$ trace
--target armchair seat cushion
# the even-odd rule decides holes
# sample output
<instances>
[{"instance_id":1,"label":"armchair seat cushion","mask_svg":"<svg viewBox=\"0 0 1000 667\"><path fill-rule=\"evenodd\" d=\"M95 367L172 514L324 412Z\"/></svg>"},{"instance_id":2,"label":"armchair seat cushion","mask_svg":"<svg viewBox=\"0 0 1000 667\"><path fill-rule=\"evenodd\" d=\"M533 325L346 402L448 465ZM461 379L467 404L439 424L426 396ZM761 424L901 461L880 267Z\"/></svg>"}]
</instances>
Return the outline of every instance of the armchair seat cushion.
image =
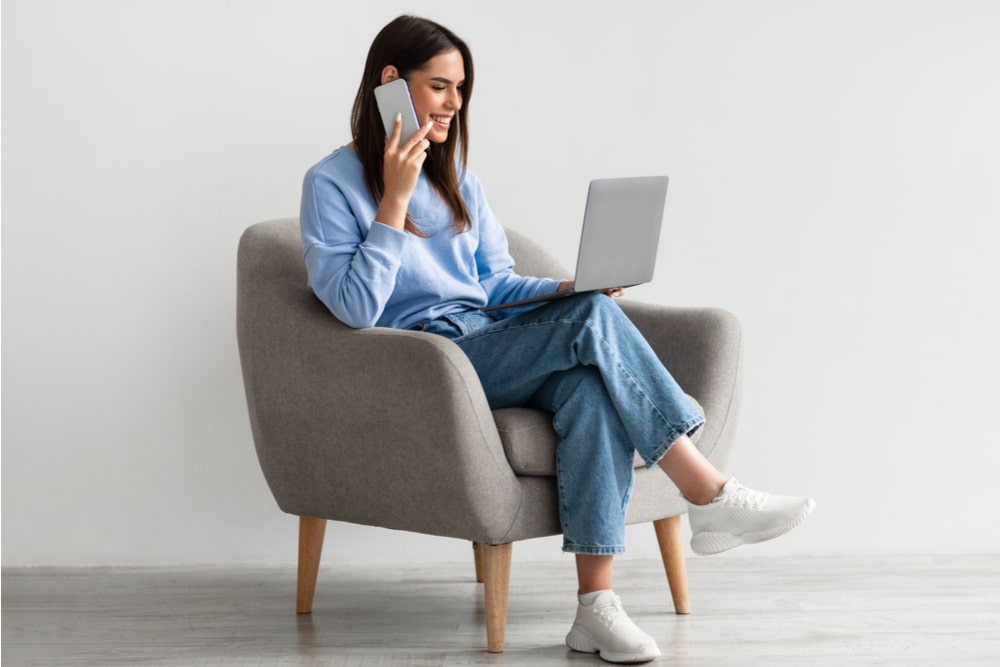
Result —
<instances>
[{"instance_id":1,"label":"armchair seat cushion","mask_svg":"<svg viewBox=\"0 0 1000 667\"><path fill-rule=\"evenodd\" d=\"M543 411L527 408L505 408L492 412L508 462L516 475L554 477L556 473L556 436L552 424L552 414ZM634 467L639 468L645 465L637 453L634 460ZM691 437L696 444L704 429L698 429ZM696 405L701 409L700 405L692 398Z\"/></svg>"}]
</instances>

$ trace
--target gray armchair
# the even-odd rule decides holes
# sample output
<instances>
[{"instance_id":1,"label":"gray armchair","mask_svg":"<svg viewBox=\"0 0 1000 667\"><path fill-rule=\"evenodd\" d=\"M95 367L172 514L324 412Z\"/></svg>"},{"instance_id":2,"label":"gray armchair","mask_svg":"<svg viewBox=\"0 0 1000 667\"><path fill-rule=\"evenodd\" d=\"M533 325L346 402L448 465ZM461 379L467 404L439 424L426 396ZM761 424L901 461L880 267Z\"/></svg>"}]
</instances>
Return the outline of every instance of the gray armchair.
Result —
<instances>
[{"instance_id":1,"label":"gray armchair","mask_svg":"<svg viewBox=\"0 0 1000 667\"><path fill-rule=\"evenodd\" d=\"M503 651L512 542L560 533L555 476L555 437L548 414L524 408L491 411L471 363L453 342L433 334L382 328L354 330L335 319L308 288L297 219L281 219L253 224L243 234L238 249L237 332L249 417L261 470L281 510L300 517L297 612L311 612L326 522L335 520L473 541L477 577L484 585L489 652ZM741 332L737 318L722 310L653 306L623 300L619 302L687 392L702 406L707 418L696 444L717 467L723 467L732 443L740 404ZM638 467L627 523L653 522L677 614L689 612L680 516L687 508L677 489L660 470ZM518 233L508 231L511 251L520 274L559 277L566 274L542 249Z\"/></svg>"}]
</instances>

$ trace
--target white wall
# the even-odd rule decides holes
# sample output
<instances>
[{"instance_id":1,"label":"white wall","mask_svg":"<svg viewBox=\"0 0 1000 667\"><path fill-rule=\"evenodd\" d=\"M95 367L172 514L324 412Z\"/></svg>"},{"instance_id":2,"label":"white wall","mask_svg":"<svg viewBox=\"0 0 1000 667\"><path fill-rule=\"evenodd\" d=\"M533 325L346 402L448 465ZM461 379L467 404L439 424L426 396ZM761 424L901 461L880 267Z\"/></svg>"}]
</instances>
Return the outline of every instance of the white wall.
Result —
<instances>
[{"instance_id":1,"label":"white wall","mask_svg":"<svg viewBox=\"0 0 1000 667\"><path fill-rule=\"evenodd\" d=\"M673 178L656 282L630 294L654 302L723 306L743 319L746 338L746 404L732 470L753 487L815 495L820 508L807 525L780 541L744 550L743 554L998 552L1000 532L996 530L1000 356L996 266L1000 168L1000 11L992 1L504 2L412 2L253 1L6 0L2 15L3 157L3 351L2 504L4 565L293 561L296 522L276 509L256 463L244 406L234 331L235 247L241 231L254 221L296 215L303 171L346 138L348 113L368 44L381 25L405 10L438 19L468 39L478 60L471 159L504 223L533 235L571 266L587 182L591 177L666 172ZM463 542L337 524L327 533L329 559L467 559ZM562 558L555 538L518 545L516 558ZM657 552L650 528L629 531L630 556L651 557Z\"/></svg>"}]
</instances>

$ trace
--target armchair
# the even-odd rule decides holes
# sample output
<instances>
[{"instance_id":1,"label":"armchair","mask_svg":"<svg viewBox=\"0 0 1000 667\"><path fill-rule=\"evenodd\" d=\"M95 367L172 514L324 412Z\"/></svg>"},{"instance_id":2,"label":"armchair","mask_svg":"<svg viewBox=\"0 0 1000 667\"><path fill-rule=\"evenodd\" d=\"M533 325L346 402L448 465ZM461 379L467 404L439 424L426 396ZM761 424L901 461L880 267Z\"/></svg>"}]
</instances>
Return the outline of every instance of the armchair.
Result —
<instances>
[{"instance_id":1,"label":"armchair","mask_svg":"<svg viewBox=\"0 0 1000 667\"><path fill-rule=\"evenodd\" d=\"M554 466L555 438L549 414L522 408L491 411L472 365L454 342L433 334L383 328L352 330L330 314L308 287L296 218L255 223L244 231L238 248L237 333L248 411L257 455L265 478L281 511L300 517L297 612L311 612L326 525L329 519L473 541L477 578L484 584L488 651L503 652L512 543L560 533ZM619 302L687 392L702 406L707 418L696 445L721 469L732 445L740 401L741 335L738 319L719 309L661 307L624 300ZM665 474L638 466L627 523L653 522L677 614L690 612L680 518L687 506ZM561 276L566 274L537 244L509 229L510 249L522 274Z\"/></svg>"}]
</instances>

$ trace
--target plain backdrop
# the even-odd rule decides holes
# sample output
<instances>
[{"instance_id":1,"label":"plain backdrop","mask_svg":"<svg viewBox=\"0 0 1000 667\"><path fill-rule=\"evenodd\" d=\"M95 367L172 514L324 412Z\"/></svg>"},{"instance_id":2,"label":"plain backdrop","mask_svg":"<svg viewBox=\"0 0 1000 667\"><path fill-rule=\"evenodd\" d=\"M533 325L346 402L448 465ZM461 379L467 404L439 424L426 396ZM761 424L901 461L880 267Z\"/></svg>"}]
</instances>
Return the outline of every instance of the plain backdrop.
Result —
<instances>
[{"instance_id":1,"label":"plain backdrop","mask_svg":"<svg viewBox=\"0 0 1000 667\"><path fill-rule=\"evenodd\" d=\"M997 412L1000 401L998 226L1000 222L1000 5L989 0L525 2L387 2L170 0L4 0L2 7L2 555L4 565L286 563L295 559L297 520L278 511L257 465L247 418L235 338L235 258L239 234L254 221L298 215L301 180L306 169L349 138L348 117L368 46L380 27L403 11L440 20L470 42L476 61L470 161L502 222L541 241L565 266L573 266L587 183L596 177L666 173L671 179L657 277L629 295L653 303L726 307L742 320L745 332L745 401L738 441L728 469L753 488L814 496L819 507L809 522L782 540L741 550L740 555L1000 552ZM334 523L327 533L325 559L357 561L462 560L472 557L466 542ZM557 537L517 544L514 559L564 559ZM656 557L652 527L636 526L628 531L629 558Z\"/></svg>"}]
</instances>

